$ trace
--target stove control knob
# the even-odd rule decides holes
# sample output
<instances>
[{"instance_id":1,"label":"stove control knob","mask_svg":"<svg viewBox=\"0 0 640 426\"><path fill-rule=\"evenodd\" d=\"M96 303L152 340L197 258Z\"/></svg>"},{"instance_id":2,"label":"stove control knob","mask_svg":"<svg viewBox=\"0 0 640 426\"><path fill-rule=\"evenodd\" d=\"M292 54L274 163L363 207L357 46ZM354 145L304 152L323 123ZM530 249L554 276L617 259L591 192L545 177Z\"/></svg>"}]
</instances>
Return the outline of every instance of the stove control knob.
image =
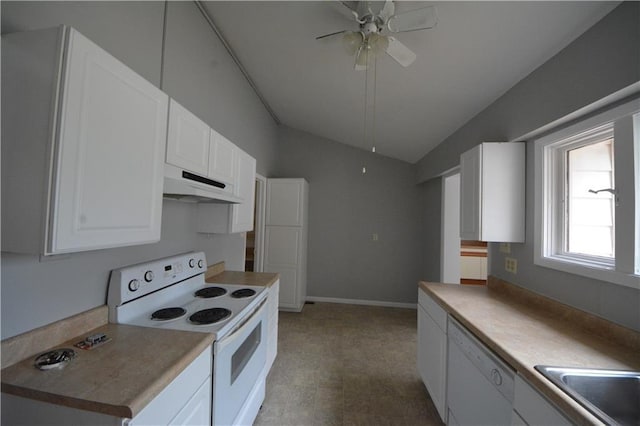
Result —
<instances>
[{"instance_id":1,"label":"stove control knob","mask_svg":"<svg viewBox=\"0 0 640 426\"><path fill-rule=\"evenodd\" d=\"M195 268L195 259L191 258L193 259L190 259L188 263L189 267L193 268L194 266Z\"/></svg>"},{"instance_id":2,"label":"stove control knob","mask_svg":"<svg viewBox=\"0 0 640 426\"><path fill-rule=\"evenodd\" d=\"M203 260L198 260L198 264L197 262L198 268L203 268L204 263Z\"/></svg>"},{"instance_id":3,"label":"stove control knob","mask_svg":"<svg viewBox=\"0 0 640 426\"><path fill-rule=\"evenodd\" d=\"M150 271L146 271L144 275L144 279L146 282L150 282L154 279L154 275L152 271L148 270Z\"/></svg>"},{"instance_id":4,"label":"stove control knob","mask_svg":"<svg viewBox=\"0 0 640 426\"><path fill-rule=\"evenodd\" d=\"M140 286L140 284L139 280L135 279L134 279L129 282L128 287L130 291L134 292L138 290Z\"/></svg>"}]
</instances>

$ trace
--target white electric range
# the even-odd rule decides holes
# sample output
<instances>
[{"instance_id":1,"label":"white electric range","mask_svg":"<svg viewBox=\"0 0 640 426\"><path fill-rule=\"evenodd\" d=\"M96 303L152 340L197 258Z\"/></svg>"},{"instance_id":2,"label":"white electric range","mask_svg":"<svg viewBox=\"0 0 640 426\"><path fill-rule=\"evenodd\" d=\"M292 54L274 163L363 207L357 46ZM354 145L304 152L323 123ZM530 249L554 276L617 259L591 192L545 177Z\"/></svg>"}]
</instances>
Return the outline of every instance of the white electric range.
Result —
<instances>
[{"instance_id":1,"label":"white electric range","mask_svg":"<svg viewBox=\"0 0 640 426\"><path fill-rule=\"evenodd\" d=\"M252 424L264 399L265 391L265 379L262 373L266 362L266 341L267 325L266 302L267 294L264 287L227 284L208 284L203 280L207 262L203 252L193 252L129 266L112 271L108 293L109 319L112 323L210 333L214 335L212 370L212 425L239 425Z\"/></svg>"}]
</instances>

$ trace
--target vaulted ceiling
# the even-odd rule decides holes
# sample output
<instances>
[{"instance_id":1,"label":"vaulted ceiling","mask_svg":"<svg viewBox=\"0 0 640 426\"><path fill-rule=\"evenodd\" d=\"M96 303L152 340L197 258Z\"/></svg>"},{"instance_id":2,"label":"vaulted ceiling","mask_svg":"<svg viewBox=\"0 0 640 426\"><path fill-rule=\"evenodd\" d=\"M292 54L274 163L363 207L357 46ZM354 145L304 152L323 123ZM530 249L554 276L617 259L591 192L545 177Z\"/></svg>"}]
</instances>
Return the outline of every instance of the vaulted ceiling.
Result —
<instances>
[{"instance_id":1,"label":"vaulted ceiling","mask_svg":"<svg viewBox=\"0 0 640 426\"><path fill-rule=\"evenodd\" d=\"M384 53L377 58L375 116L373 120L371 67L369 73L367 127L374 126L376 152L414 164L457 129L593 25L616 6L618 2L581 1L417 2L396 2L396 13L435 4L439 22L434 29L396 34L396 38L418 55L416 61L405 69ZM358 25L341 1L287 1L283 2L203 1L202 5L276 117L283 125L363 149L370 149L373 142L370 130L364 137L365 72L354 70L354 57L347 54L341 43L341 35L316 41L317 36L340 30L358 30Z\"/></svg>"}]
</instances>

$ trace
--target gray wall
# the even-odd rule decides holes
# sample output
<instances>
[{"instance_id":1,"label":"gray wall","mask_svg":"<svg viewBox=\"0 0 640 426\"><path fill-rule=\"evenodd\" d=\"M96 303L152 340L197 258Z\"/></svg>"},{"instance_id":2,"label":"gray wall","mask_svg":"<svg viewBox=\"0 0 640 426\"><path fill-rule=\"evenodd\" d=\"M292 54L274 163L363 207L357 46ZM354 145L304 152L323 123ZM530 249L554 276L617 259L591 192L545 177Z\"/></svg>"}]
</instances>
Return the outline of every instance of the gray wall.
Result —
<instances>
[{"instance_id":1,"label":"gray wall","mask_svg":"<svg viewBox=\"0 0 640 426\"><path fill-rule=\"evenodd\" d=\"M442 195L442 178L435 178L419 185L420 230L421 242L422 246L421 253L421 279L426 281L439 282L441 279L440 269L441 261L442 239L441 231Z\"/></svg>"},{"instance_id":2,"label":"gray wall","mask_svg":"<svg viewBox=\"0 0 640 426\"><path fill-rule=\"evenodd\" d=\"M50 27L62 24L71 25L154 84L162 89L257 159L258 172L267 175L273 172L275 157L277 127L193 2L168 3L158 2L2 2L2 33ZM109 272L113 268L191 250L204 250L210 264L224 259L230 269L243 269L244 239L243 234L205 236L195 233L195 205L166 200L163 205L162 239L159 243L142 246L104 250L61 256L41 260L36 256L2 253L1 296L2 338L6 338L105 303ZM163 41L165 6L167 15L166 46L163 58Z\"/></svg>"},{"instance_id":3,"label":"gray wall","mask_svg":"<svg viewBox=\"0 0 640 426\"><path fill-rule=\"evenodd\" d=\"M640 80L640 2L625 2L559 53L532 73L449 137L418 163L418 181L423 182L436 176L459 163L459 155L481 141L506 141L516 139L632 84ZM640 330L640 291L606 282L573 275L533 265L533 173L534 163L532 143L527 144L526 216L526 244L512 244L512 256L518 260L518 275L504 272L504 255L500 254L496 244L490 246L490 272L494 275L542 294L634 329ZM437 203L436 193L430 199Z\"/></svg>"},{"instance_id":4,"label":"gray wall","mask_svg":"<svg viewBox=\"0 0 640 426\"><path fill-rule=\"evenodd\" d=\"M308 296L398 302L417 302L416 284L421 275L421 246L419 233L421 214L419 206L419 191L415 184L415 170L411 164L373 154L306 133L281 126L278 163L276 177L303 177L309 181ZM374 233L379 235L379 241L371 241ZM367 166L367 174L361 172L363 164Z\"/></svg>"}]
</instances>

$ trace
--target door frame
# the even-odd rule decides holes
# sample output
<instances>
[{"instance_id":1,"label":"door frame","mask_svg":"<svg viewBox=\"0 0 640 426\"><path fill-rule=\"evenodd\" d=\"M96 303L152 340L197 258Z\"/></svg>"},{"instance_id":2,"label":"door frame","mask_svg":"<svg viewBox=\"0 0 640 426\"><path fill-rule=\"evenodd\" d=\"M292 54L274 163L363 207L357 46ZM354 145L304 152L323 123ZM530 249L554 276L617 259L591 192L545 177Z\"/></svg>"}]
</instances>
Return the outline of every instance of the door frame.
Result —
<instances>
[{"instance_id":1,"label":"door frame","mask_svg":"<svg viewBox=\"0 0 640 426\"><path fill-rule=\"evenodd\" d=\"M255 208L255 237L254 260L254 272L264 272L264 247L265 231L266 209L266 196L267 178L259 174L256 174Z\"/></svg>"}]
</instances>

